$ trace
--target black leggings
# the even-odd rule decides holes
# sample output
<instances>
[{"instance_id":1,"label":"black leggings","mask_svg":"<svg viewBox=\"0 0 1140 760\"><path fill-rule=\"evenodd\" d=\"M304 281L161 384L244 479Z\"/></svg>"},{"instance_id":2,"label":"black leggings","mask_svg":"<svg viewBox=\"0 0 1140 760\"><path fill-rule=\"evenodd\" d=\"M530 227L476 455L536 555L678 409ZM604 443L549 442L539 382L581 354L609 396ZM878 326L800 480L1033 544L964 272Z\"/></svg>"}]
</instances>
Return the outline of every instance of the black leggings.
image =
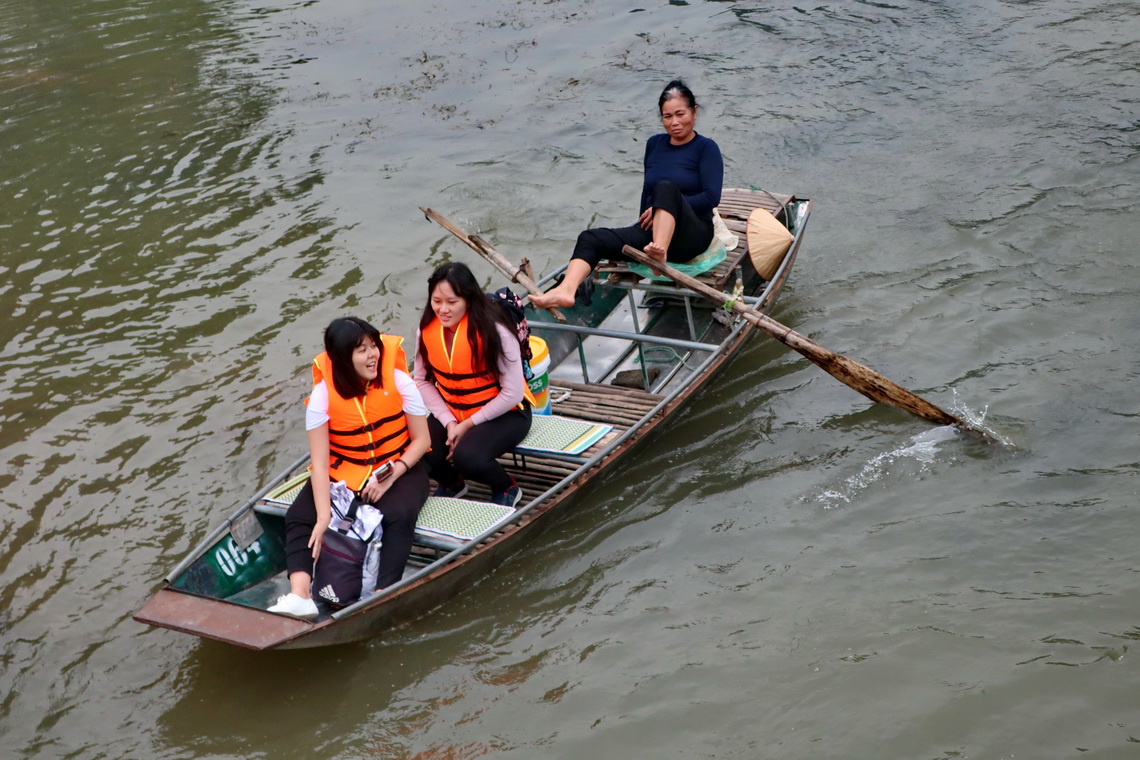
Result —
<instances>
[{"instance_id":1,"label":"black leggings","mask_svg":"<svg viewBox=\"0 0 1140 760\"><path fill-rule=\"evenodd\" d=\"M382 539L377 588L383 588L401 580L412 545L416 521L429 492L427 469L421 462L397 478L375 506L382 514ZM287 511L285 520L286 536L286 564L288 573L303 572L313 576L314 564L308 542L317 518L311 481L306 483Z\"/></svg>"},{"instance_id":2,"label":"black leggings","mask_svg":"<svg viewBox=\"0 0 1140 760\"><path fill-rule=\"evenodd\" d=\"M653 208L666 211L674 217L676 226L666 257L668 262L686 262L699 255L709 248L713 238L712 221L699 218L673 182L664 181L655 186L651 204ZM592 270L603 259L630 261L629 257L622 253L623 245L629 245L640 250L652 241L652 230L643 229L638 223L629 227L617 228L597 228L584 231L579 235L571 258L581 259L589 264Z\"/></svg>"},{"instance_id":3,"label":"black leggings","mask_svg":"<svg viewBox=\"0 0 1140 760\"><path fill-rule=\"evenodd\" d=\"M447 430L434 416L429 416L428 424L431 435L431 450L424 457L430 468L430 474L439 484L447 486L457 483L462 478L485 484L495 493L502 493L512 485L512 478L495 459L511 450L526 437L531 425L531 411L528 407L525 411L516 409L472 427L459 441L450 461L448 461Z\"/></svg>"}]
</instances>

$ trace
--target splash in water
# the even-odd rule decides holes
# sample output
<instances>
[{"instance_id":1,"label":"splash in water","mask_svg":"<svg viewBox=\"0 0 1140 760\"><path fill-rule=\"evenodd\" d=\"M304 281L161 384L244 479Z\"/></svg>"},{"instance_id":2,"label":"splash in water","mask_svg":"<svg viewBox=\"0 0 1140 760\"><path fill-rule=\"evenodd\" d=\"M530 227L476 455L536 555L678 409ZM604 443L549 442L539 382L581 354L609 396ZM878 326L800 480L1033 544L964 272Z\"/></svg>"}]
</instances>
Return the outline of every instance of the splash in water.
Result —
<instances>
[{"instance_id":1,"label":"splash in water","mask_svg":"<svg viewBox=\"0 0 1140 760\"><path fill-rule=\"evenodd\" d=\"M845 479L839 487L824 490L817 499L828 509L852 502L855 496L893 471L900 469L900 463L908 462L916 464L919 472L926 472L937 459L938 447L944 442L958 439L960 432L954 426L941 426L923 432L910 438L908 443L898 448L875 456L861 468L859 472Z\"/></svg>"},{"instance_id":2,"label":"splash in water","mask_svg":"<svg viewBox=\"0 0 1140 760\"><path fill-rule=\"evenodd\" d=\"M910 438L907 444L874 457L862 467L858 473L845 479L840 486L823 490L817 498L828 509L849 503L860 493L873 484L893 474L901 474L902 470L912 471L916 467L918 473L927 472L939 459L938 454L941 444L950 441L961 441L964 433L955 426L939 426L925 431ZM988 411L988 406L980 411L969 408L959 399L955 389L951 411L969 426L986 433L994 440L1007 449L1015 448L1010 440L984 424Z\"/></svg>"},{"instance_id":3,"label":"splash in water","mask_svg":"<svg viewBox=\"0 0 1140 760\"><path fill-rule=\"evenodd\" d=\"M952 389L953 399L951 406L951 412L957 416L968 425L975 429L986 433L991 439L1007 449L1014 449L1015 445L1011 439L1000 434L991 427L984 424L989 410L988 405L979 411L970 408L960 399L956 388Z\"/></svg>"}]
</instances>

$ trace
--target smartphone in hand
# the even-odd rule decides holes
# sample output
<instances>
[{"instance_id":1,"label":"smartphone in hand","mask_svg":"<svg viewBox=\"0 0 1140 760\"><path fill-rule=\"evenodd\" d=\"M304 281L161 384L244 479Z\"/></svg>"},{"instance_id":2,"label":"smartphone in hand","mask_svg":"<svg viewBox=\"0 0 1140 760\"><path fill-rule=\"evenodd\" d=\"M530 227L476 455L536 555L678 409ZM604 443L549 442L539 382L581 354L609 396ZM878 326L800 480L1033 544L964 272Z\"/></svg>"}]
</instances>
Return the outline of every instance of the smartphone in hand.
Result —
<instances>
[{"instance_id":1,"label":"smartphone in hand","mask_svg":"<svg viewBox=\"0 0 1140 760\"><path fill-rule=\"evenodd\" d=\"M373 472L377 482L380 482L385 480L392 475L394 469L392 461L389 461Z\"/></svg>"}]
</instances>

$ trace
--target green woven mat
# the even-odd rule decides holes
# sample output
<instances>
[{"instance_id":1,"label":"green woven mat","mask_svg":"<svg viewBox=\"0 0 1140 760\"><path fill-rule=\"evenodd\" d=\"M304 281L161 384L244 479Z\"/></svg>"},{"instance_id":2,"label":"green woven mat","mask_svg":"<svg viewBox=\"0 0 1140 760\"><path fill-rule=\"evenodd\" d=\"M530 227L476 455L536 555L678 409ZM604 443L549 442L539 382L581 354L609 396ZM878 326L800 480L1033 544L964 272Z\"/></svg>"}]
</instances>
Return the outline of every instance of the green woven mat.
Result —
<instances>
[{"instance_id":1,"label":"green woven mat","mask_svg":"<svg viewBox=\"0 0 1140 760\"><path fill-rule=\"evenodd\" d=\"M306 471L292 479L276 487L264 496L262 500L266 502L288 506L292 504L299 492L309 480L310 473Z\"/></svg>"},{"instance_id":2,"label":"green woven mat","mask_svg":"<svg viewBox=\"0 0 1140 760\"><path fill-rule=\"evenodd\" d=\"M482 502L460 499L437 497L433 496L428 498L417 519L416 532L442 535L466 541L479 535L496 525L506 520L516 512L513 508Z\"/></svg>"},{"instance_id":3,"label":"green woven mat","mask_svg":"<svg viewBox=\"0 0 1140 760\"><path fill-rule=\"evenodd\" d=\"M576 455L581 453L594 444L613 429L612 425L596 423L554 415L536 415L532 416L532 423L529 433L517 448L535 451L545 451Z\"/></svg>"}]
</instances>

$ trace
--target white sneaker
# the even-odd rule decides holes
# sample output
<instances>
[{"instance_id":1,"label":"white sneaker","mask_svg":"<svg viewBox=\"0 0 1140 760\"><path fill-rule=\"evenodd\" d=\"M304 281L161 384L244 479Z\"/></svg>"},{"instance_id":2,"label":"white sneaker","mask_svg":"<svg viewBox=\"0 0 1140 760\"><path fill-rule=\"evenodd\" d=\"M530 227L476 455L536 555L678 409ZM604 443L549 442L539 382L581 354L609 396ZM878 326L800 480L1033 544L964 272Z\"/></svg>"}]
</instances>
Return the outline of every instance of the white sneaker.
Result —
<instances>
[{"instance_id":1,"label":"white sneaker","mask_svg":"<svg viewBox=\"0 0 1140 760\"><path fill-rule=\"evenodd\" d=\"M276 604L268 608L268 612L283 614L299 618L308 618L315 617L318 613L317 606L311 598L306 599L292 593L279 597Z\"/></svg>"}]
</instances>

